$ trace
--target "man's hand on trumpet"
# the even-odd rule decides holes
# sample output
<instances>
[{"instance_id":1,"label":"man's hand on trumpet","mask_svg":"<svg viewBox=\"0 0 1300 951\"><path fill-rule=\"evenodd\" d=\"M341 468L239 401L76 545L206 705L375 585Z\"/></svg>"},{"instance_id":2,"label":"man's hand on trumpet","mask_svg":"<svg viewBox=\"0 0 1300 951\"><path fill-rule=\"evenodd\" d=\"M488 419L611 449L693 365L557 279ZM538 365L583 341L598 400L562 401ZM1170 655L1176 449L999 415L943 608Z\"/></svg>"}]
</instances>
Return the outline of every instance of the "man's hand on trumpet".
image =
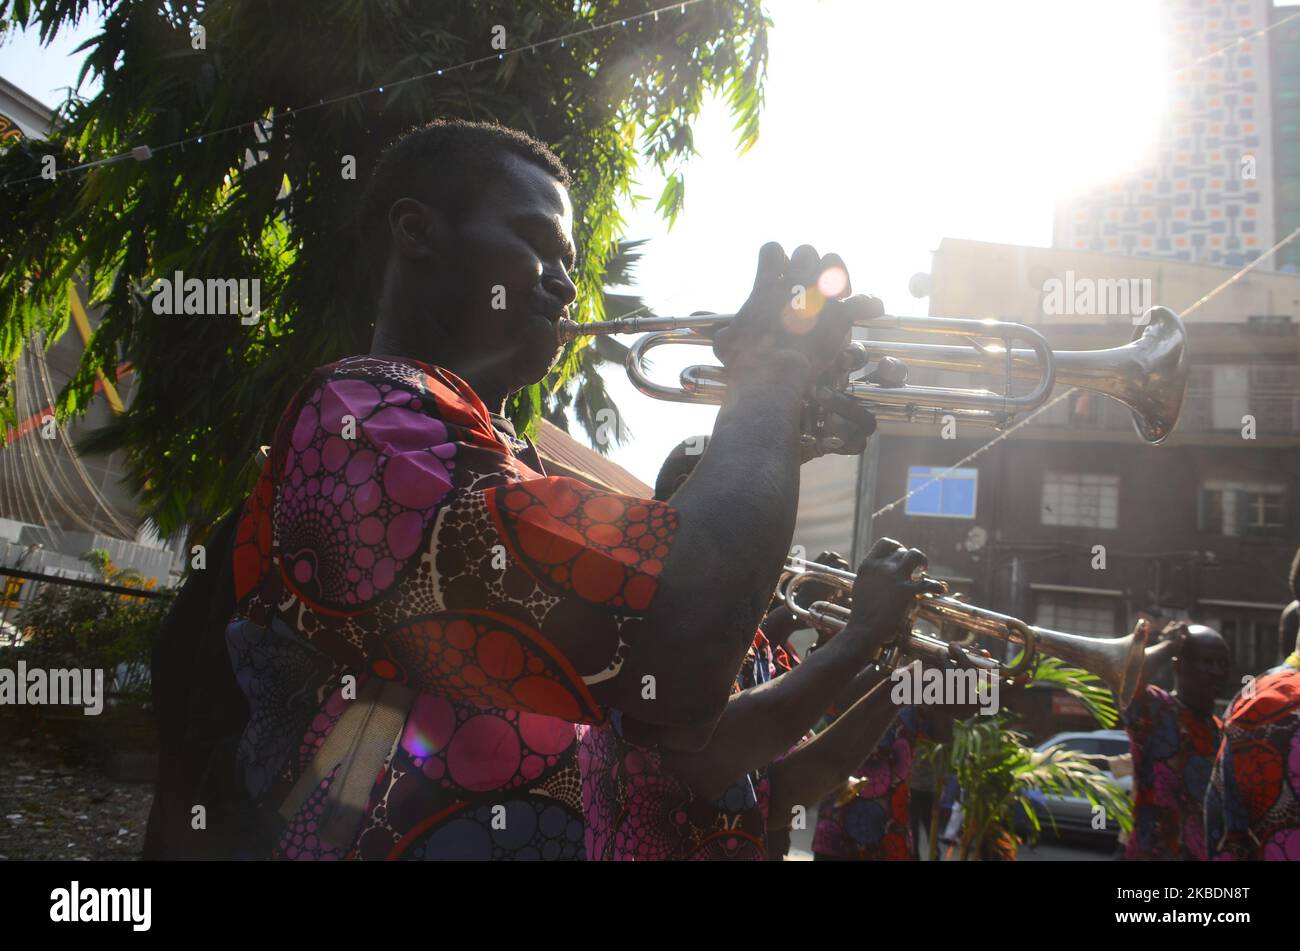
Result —
<instances>
[{"instance_id":1,"label":"man's hand on trumpet","mask_svg":"<svg viewBox=\"0 0 1300 951\"><path fill-rule=\"evenodd\" d=\"M838 254L820 255L811 245L801 245L788 260L781 245L770 242L761 248L752 294L731 322L714 336L714 352L733 375L749 373L758 367L777 364L803 384L808 393L801 420L801 462L829 453L856 454L865 449L866 440L875 430L875 419L865 408L835 391L846 374L859 368L845 364L854 321L878 318L885 312L878 298L853 294L847 268Z\"/></svg>"},{"instance_id":2,"label":"man's hand on trumpet","mask_svg":"<svg viewBox=\"0 0 1300 951\"><path fill-rule=\"evenodd\" d=\"M893 539L880 538L858 568L852 594L852 612L846 630L850 627L860 628L881 646L897 635L910 607L917 596L924 594L942 594L947 587L940 581L920 576L929 563L927 557L918 549L905 547Z\"/></svg>"},{"instance_id":3,"label":"man's hand on trumpet","mask_svg":"<svg viewBox=\"0 0 1300 951\"><path fill-rule=\"evenodd\" d=\"M773 782L774 815L790 816L788 804L815 802L841 783L850 770L869 754L898 709L892 702L882 672L865 670L884 644L895 636L915 596L942 589L939 582L912 577L926 562L924 553L881 538L858 568L851 619L844 628L794 669L770 681L733 694L707 743L701 748L666 752L664 763L697 793L709 799L721 794L736 777L769 763L793 748L825 713L832 698L842 697L849 712L817 741L801 745ZM874 698L864 706L859 704L875 689Z\"/></svg>"}]
</instances>

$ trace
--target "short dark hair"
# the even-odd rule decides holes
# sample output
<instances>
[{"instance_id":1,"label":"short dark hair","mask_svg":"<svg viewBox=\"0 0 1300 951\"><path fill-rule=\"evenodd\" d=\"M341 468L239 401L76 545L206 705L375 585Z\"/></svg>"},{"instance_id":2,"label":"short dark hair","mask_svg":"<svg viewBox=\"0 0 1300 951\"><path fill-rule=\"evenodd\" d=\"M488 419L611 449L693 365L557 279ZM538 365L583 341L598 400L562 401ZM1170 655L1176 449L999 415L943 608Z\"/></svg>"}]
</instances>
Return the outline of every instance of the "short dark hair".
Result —
<instances>
[{"instance_id":1,"label":"short dark hair","mask_svg":"<svg viewBox=\"0 0 1300 951\"><path fill-rule=\"evenodd\" d=\"M518 157L547 171L568 188L571 176L561 160L544 143L526 133L494 123L441 118L404 132L381 153L361 197L358 224L363 253L372 256L374 263L381 264L389 245L388 211L396 201L404 197L416 198L442 211L454 222L459 222L474 208L494 177L505 170L508 157Z\"/></svg>"},{"instance_id":2,"label":"short dark hair","mask_svg":"<svg viewBox=\"0 0 1300 951\"><path fill-rule=\"evenodd\" d=\"M704 435L689 438L678 444L667 456L656 479L654 490L654 499L665 502L674 494L683 477L689 476L701 459L709 441L709 437Z\"/></svg>"}]
</instances>

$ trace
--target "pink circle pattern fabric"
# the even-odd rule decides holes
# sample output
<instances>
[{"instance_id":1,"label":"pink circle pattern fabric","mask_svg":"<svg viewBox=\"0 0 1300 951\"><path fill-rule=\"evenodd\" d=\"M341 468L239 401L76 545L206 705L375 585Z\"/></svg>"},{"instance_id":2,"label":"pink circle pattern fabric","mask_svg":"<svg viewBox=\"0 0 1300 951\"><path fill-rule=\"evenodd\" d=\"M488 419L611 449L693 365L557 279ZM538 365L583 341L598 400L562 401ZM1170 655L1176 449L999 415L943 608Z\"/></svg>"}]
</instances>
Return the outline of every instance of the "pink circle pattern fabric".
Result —
<instances>
[{"instance_id":1,"label":"pink circle pattern fabric","mask_svg":"<svg viewBox=\"0 0 1300 951\"><path fill-rule=\"evenodd\" d=\"M407 390L362 379L336 379L319 386L303 405L293 428L280 477L276 515L281 555L291 587L301 596L332 610L355 611L389 590L419 550L438 506L453 489L456 447L443 420L422 413L423 401ZM349 427L359 432L345 440Z\"/></svg>"},{"instance_id":2,"label":"pink circle pattern fabric","mask_svg":"<svg viewBox=\"0 0 1300 951\"><path fill-rule=\"evenodd\" d=\"M582 806L586 824L586 855L591 861L764 861L767 857L766 813L759 791L765 782L765 770L741 778L714 801L695 794L665 766L659 750L634 744L623 737L621 718L616 712L606 724L578 726ZM774 674L772 651L759 631L745 658L733 688L736 692L769 681Z\"/></svg>"},{"instance_id":3,"label":"pink circle pattern fabric","mask_svg":"<svg viewBox=\"0 0 1300 951\"><path fill-rule=\"evenodd\" d=\"M263 808L277 808L365 684L378 677L418 691L395 751L376 778L355 839L345 845L322 842L318 827L334 775L325 778L272 843L245 842L247 857L295 860L370 859L579 859L585 854L576 722L600 723L606 714L587 686L587 679L616 677L626 645L621 629L650 608L662 559L671 547L677 514L665 504L600 492L572 479L543 477L533 464L521 464L473 391L451 373L415 361L359 356L316 370L282 417L268 461L242 513L233 557L237 608L226 635L232 661L252 711L239 756L245 783ZM546 518L528 514L546 505Z\"/></svg>"}]
</instances>

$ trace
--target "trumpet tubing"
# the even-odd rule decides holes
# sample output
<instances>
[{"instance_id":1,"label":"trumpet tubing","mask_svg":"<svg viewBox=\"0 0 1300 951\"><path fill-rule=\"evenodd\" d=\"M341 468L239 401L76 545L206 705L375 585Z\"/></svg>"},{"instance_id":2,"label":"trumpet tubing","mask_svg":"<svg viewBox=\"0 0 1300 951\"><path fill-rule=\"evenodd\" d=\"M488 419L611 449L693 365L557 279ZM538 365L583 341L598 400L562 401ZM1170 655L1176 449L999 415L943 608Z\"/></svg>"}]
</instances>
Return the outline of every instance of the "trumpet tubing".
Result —
<instances>
[{"instance_id":1,"label":"trumpet tubing","mask_svg":"<svg viewBox=\"0 0 1300 951\"><path fill-rule=\"evenodd\" d=\"M1013 679L1032 671L1040 654L1050 655L1099 676L1115 694L1122 708L1130 702L1139 683L1147 642L1135 632L1121 638L1093 638L1030 625L1017 618L964 602L949 595L924 594L917 597L907 616L908 631L897 640L887 661L892 666L902 654L921 655L937 662L953 661L963 665L998 671L1004 678ZM855 577L852 573L790 558L777 592L794 614L815 627L835 633L847 625L852 609L841 602L816 601L804 608L795 598L800 586L814 582L851 594ZM1015 665L1009 667L984 654L910 628L920 618L941 627L948 622L974 634L982 634L1022 646L1023 650Z\"/></svg>"},{"instance_id":2,"label":"trumpet tubing","mask_svg":"<svg viewBox=\"0 0 1300 951\"><path fill-rule=\"evenodd\" d=\"M1130 408L1137 433L1150 444L1160 443L1173 431L1180 413L1188 375L1185 329L1178 315L1164 306L1148 309L1128 345L1093 351L1053 351L1039 332L1022 324L991 320L887 316L858 323L859 328L965 338L965 345L870 340L850 344L855 357L844 362L863 367L869 354L901 360L909 365L974 373L1001 369L1008 378L1036 380L1029 392L1015 395L985 389L880 383L851 376L857 370L843 372L836 388L880 418L907 421L950 415L965 421L1003 427L1017 416L1043 406L1058 383L1085 389L1113 398ZM645 395L667 401L712 404L721 403L726 387L726 369L715 365L694 365L683 370L676 386L656 382L645 373L646 355L655 348L669 345L712 346L711 333L735 319L733 313L681 317L633 317L595 323L560 320L557 333L564 343L589 335L643 334L629 349L625 368L632 382ZM989 338L1003 341L1003 347L980 344ZM1027 347L1013 348L1012 341L1027 343Z\"/></svg>"}]
</instances>

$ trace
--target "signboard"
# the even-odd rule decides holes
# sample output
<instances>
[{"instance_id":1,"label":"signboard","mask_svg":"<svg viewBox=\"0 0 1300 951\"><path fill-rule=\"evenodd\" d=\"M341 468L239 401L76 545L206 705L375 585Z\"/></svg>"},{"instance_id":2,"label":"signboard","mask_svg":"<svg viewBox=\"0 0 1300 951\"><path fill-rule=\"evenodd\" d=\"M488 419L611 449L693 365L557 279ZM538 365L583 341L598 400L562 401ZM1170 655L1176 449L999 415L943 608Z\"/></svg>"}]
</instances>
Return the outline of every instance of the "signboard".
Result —
<instances>
[{"instance_id":1,"label":"signboard","mask_svg":"<svg viewBox=\"0 0 1300 951\"><path fill-rule=\"evenodd\" d=\"M1052 697L1052 712L1053 716L1090 717L1088 710L1082 702L1075 697L1063 691L1054 691Z\"/></svg>"}]
</instances>

